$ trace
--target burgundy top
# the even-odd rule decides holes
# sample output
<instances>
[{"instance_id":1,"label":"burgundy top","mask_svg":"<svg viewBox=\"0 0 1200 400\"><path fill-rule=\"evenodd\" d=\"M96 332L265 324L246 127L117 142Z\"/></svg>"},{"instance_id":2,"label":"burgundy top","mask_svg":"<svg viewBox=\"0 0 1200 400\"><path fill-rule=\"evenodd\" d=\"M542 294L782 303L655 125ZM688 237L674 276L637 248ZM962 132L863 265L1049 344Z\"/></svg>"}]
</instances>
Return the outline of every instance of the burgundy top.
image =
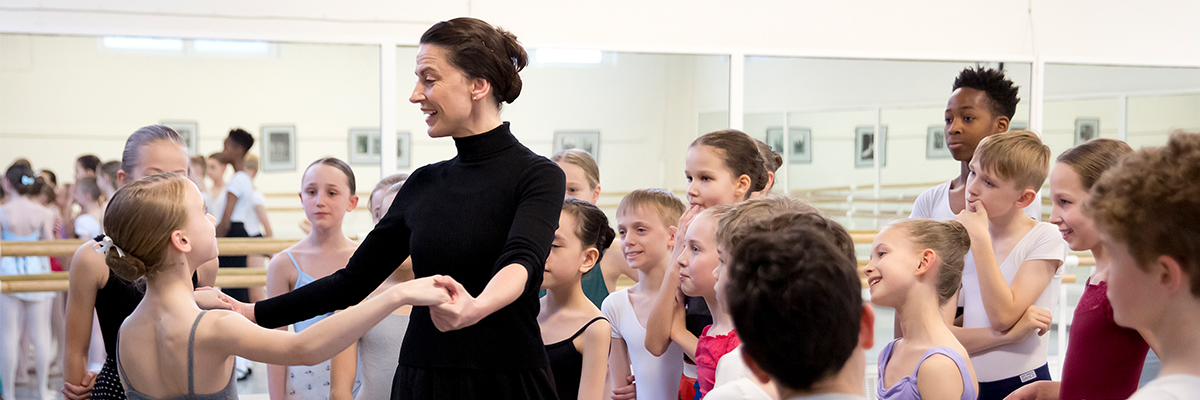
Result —
<instances>
[{"instance_id":1,"label":"burgundy top","mask_svg":"<svg viewBox=\"0 0 1200 400\"><path fill-rule=\"evenodd\" d=\"M736 329L724 335L708 336L707 333L712 326L710 325L705 327L697 342L695 365L696 363L700 393L702 397L714 388L716 368L721 357L730 352L741 343L736 333Z\"/></svg>"},{"instance_id":2,"label":"burgundy top","mask_svg":"<svg viewBox=\"0 0 1200 400\"><path fill-rule=\"evenodd\" d=\"M1137 390L1142 368L1149 346L1137 331L1121 327L1114 322L1113 310L1106 293L1106 281L1092 285L1089 280L1074 313L1074 318L1070 331L1070 339L1063 368L1060 398L1064 400L1085 399L1126 399Z\"/></svg>"}]
</instances>

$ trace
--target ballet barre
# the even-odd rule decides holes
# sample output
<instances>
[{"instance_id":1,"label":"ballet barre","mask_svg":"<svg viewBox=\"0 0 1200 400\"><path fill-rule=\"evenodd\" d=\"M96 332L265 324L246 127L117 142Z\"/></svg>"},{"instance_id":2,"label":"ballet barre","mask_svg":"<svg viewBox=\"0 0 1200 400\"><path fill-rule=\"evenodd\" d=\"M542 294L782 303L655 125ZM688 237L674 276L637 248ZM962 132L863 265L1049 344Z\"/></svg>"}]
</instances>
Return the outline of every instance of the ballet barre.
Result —
<instances>
[{"instance_id":1,"label":"ballet barre","mask_svg":"<svg viewBox=\"0 0 1200 400\"><path fill-rule=\"evenodd\" d=\"M62 239L28 242L6 242L0 243L0 256L22 257L27 256L47 256L56 257L73 255L79 246L83 244L83 240ZM299 239L251 238L217 238L218 246L220 255L241 255L274 254L296 243Z\"/></svg>"},{"instance_id":2,"label":"ballet barre","mask_svg":"<svg viewBox=\"0 0 1200 400\"><path fill-rule=\"evenodd\" d=\"M0 275L0 294L35 292L66 292L69 287L69 272L53 272L48 274L8 275ZM266 268L219 268L215 286L223 288L242 288L263 286L266 282Z\"/></svg>"}]
</instances>

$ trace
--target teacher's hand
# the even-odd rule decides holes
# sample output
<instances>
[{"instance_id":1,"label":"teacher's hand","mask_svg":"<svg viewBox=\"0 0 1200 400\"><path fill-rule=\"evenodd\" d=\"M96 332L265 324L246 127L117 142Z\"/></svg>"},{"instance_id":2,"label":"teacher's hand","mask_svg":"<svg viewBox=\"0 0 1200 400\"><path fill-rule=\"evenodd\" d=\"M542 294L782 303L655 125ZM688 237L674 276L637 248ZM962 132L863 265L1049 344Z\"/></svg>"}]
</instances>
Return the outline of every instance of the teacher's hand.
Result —
<instances>
[{"instance_id":1,"label":"teacher's hand","mask_svg":"<svg viewBox=\"0 0 1200 400\"><path fill-rule=\"evenodd\" d=\"M392 287L389 291L396 291L403 294L405 299L404 303L416 306L431 306L441 304L451 300L450 294L447 289L437 285L436 280L442 275L435 275L433 276L410 280Z\"/></svg>"},{"instance_id":2,"label":"teacher's hand","mask_svg":"<svg viewBox=\"0 0 1200 400\"><path fill-rule=\"evenodd\" d=\"M431 318L434 324L440 331L445 332L461 329L475 324L484 317L477 306L477 299L469 294L461 284L449 276L439 276L434 278L434 284L445 289L450 294L450 300L430 307Z\"/></svg>"}]
</instances>

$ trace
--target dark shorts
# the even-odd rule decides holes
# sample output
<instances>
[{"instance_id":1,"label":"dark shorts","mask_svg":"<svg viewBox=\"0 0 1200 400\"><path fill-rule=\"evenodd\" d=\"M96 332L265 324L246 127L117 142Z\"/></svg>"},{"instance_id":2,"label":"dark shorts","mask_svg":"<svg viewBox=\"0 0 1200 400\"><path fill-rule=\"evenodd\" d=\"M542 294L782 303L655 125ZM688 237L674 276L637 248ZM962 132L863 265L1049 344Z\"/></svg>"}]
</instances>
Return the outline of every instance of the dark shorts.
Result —
<instances>
[{"instance_id":1,"label":"dark shorts","mask_svg":"<svg viewBox=\"0 0 1200 400\"><path fill-rule=\"evenodd\" d=\"M247 268L247 257L244 255L236 256L218 256L220 268ZM224 289L221 290L226 294L244 303L250 303L248 288L234 288ZM232 222L226 237L249 237L242 222Z\"/></svg>"},{"instance_id":2,"label":"dark shorts","mask_svg":"<svg viewBox=\"0 0 1200 400\"><path fill-rule=\"evenodd\" d=\"M393 380L391 399L396 400L421 399L558 399L551 371L548 366L540 369L500 371L452 368L422 368L400 365Z\"/></svg>"},{"instance_id":3,"label":"dark shorts","mask_svg":"<svg viewBox=\"0 0 1200 400\"><path fill-rule=\"evenodd\" d=\"M1036 381L1047 381L1051 380L1048 365L1045 364L1040 367L1017 376L1001 380L988 382L979 382L979 400L1001 400L1019 388Z\"/></svg>"}]
</instances>

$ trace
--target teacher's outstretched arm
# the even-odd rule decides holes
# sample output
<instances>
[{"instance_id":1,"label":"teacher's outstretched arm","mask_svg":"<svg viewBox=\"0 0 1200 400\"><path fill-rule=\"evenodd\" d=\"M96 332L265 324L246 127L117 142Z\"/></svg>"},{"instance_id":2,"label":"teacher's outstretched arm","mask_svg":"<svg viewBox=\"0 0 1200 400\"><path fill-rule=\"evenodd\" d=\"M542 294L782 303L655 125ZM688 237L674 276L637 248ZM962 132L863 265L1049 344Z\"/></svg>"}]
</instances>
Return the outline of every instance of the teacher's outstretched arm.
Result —
<instances>
[{"instance_id":1,"label":"teacher's outstretched arm","mask_svg":"<svg viewBox=\"0 0 1200 400\"><path fill-rule=\"evenodd\" d=\"M262 327L275 328L291 324L333 311L340 310L359 303L385 280L409 255L409 241L411 232L405 223L404 216L406 203L401 198L410 187L406 185L397 196L397 200L371 232L363 240L345 267L332 274L287 293L251 304L235 304L234 310ZM418 169L412 176L417 176L423 169Z\"/></svg>"}]
</instances>

